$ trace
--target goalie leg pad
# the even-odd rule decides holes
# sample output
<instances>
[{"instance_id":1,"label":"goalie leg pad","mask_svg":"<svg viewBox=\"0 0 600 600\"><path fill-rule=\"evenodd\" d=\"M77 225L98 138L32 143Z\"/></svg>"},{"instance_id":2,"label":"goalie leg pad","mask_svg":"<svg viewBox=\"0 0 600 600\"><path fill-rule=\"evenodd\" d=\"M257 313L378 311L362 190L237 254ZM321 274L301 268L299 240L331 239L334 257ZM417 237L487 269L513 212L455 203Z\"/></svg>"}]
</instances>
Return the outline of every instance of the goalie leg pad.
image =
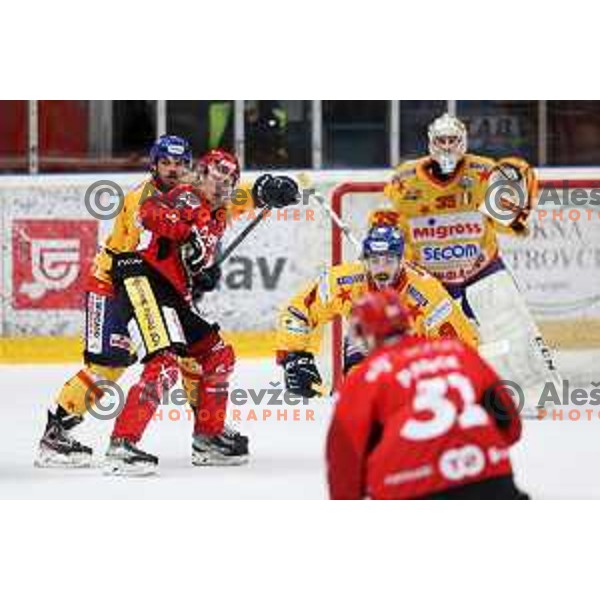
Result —
<instances>
[{"instance_id":1,"label":"goalie leg pad","mask_svg":"<svg viewBox=\"0 0 600 600\"><path fill-rule=\"evenodd\" d=\"M482 353L504 378L516 382L523 390L526 396L533 390L541 392L544 384L549 381L560 385L560 377L551 351L544 341L514 280L508 271L500 270L468 286L466 290L467 300L475 315L479 324L482 346ZM536 391L530 397L540 396Z\"/></svg>"}]
</instances>

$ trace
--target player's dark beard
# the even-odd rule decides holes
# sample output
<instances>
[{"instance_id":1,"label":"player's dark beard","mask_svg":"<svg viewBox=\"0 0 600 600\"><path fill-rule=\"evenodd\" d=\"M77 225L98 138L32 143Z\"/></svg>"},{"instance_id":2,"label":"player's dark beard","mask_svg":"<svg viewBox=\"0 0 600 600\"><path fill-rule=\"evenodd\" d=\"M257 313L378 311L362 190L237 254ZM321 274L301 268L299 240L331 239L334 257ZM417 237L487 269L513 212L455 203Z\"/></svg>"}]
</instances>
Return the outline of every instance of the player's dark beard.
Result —
<instances>
[{"instance_id":1,"label":"player's dark beard","mask_svg":"<svg viewBox=\"0 0 600 600\"><path fill-rule=\"evenodd\" d=\"M373 279L377 286L381 288L386 287L390 285L392 280L389 274L381 272L375 275L372 275Z\"/></svg>"},{"instance_id":2,"label":"player's dark beard","mask_svg":"<svg viewBox=\"0 0 600 600\"><path fill-rule=\"evenodd\" d=\"M157 175L159 174L154 175L154 183L157 189L161 192L165 193L171 190L178 182L176 171L172 173L168 173L164 179Z\"/></svg>"},{"instance_id":3,"label":"player's dark beard","mask_svg":"<svg viewBox=\"0 0 600 600\"><path fill-rule=\"evenodd\" d=\"M177 182L177 175L176 171L170 171L165 178L165 180L168 184L173 185Z\"/></svg>"}]
</instances>

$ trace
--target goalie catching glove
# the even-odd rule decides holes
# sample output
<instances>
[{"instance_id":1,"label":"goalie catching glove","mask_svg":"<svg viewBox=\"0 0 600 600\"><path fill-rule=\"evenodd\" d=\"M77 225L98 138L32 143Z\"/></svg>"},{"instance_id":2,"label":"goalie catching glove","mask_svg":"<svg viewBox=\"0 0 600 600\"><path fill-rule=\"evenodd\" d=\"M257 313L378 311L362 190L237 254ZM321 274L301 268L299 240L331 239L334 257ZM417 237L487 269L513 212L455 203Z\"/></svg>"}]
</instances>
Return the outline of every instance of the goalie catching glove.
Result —
<instances>
[{"instance_id":1,"label":"goalie catching glove","mask_svg":"<svg viewBox=\"0 0 600 600\"><path fill-rule=\"evenodd\" d=\"M312 353L302 351L300 352L290 352L280 361L285 373L284 377L287 390L294 394L298 394L304 397L309 398L319 395L318 391L313 389L313 385L321 385L322 381Z\"/></svg>"},{"instance_id":2,"label":"goalie catching glove","mask_svg":"<svg viewBox=\"0 0 600 600\"><path fill-rule=\"evenodd\" d=\"M252 189L252 196L257 207L262 208L266 206L279 209L298 203L300 194L298 185L295 180L290 177L284 176L275 176L268 174L264 174L257 179Z\"/></svg>"}]
</instances>

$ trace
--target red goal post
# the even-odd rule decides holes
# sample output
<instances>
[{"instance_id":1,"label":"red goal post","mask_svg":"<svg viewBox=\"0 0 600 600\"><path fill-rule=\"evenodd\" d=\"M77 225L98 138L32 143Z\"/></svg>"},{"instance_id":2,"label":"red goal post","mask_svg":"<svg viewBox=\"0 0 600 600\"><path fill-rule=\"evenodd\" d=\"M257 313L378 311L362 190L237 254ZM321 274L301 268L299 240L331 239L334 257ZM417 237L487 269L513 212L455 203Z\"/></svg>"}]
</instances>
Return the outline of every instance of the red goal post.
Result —
<instances>
[{"instance_id":1,"label":"red goal post","mask_svg":"<svg viewBox=\"0 0 600 600\"><path fill-rule=\"evenodd\" d=\"M349 221L347 205L351 196L363 195L370 196L382 194L386 182L378 181L348 181L337 185L330 193L331 208L344 221ZM342 379L343 327L341 319L337 317L332 324L331 339L331 368L332 382L334 386ZM545 177L540 182L540 192L547 187L552 187L560 191L570 190L575 188L586 189L600 189L600 180L594 179L572 179ZM348 259L344 257L344 240L342 231L332 222L331 245L331 260L334 265ZM371 207L375 207L374 202Z\"/></svg>"}]
</instances>

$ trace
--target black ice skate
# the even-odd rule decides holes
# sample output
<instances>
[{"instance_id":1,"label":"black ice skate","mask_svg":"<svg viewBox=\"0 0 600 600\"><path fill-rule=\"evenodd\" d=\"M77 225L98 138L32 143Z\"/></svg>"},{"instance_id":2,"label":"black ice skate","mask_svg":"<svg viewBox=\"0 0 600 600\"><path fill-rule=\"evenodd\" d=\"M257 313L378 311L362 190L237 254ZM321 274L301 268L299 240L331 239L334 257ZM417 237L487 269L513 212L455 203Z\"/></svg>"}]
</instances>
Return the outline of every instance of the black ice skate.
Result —
<instances>
[{"instance_id":1,"label":"black ice skate","mask_svg":"<svg viewBox=\"0 0 600 600\"><path fill-rule=\"evenodd\" d=\"M70 430L82 422L83 418L77 415L69 415L62 407L58 407L55 414L48 410L48 419L44 434L39 443L37 456L34 461L34 466L43 468L60 467L75 468L90 467L93 453L91 448L80 443L71 436Z\"/></svg>"},{"instance_id":2,"label":"black ice skate","mask_svg":"<svg viewBox=\"0 0 600 600\"><path fill-rule=\"evenodd\" d=\"M197 466L241 465L247 463L249 458L249 444L248 437L241 434L232 428L225 426L224 430L221 434L214 436L198 435L194 435L192 446L192 465Z\"/></svg>"},{"instance_id":3,"label":"black ice skate","mask_svg":"<svg viewBox=\"0 0 600 600\"><path fill-rule=\"evenodd\" d=\"M143 476L157 473L158 469L158 457L137 448L135 444L127 440L118 438L113 438L106 453L103 470L105 475L134 476Z\"/></svg>"}]
</instances>

